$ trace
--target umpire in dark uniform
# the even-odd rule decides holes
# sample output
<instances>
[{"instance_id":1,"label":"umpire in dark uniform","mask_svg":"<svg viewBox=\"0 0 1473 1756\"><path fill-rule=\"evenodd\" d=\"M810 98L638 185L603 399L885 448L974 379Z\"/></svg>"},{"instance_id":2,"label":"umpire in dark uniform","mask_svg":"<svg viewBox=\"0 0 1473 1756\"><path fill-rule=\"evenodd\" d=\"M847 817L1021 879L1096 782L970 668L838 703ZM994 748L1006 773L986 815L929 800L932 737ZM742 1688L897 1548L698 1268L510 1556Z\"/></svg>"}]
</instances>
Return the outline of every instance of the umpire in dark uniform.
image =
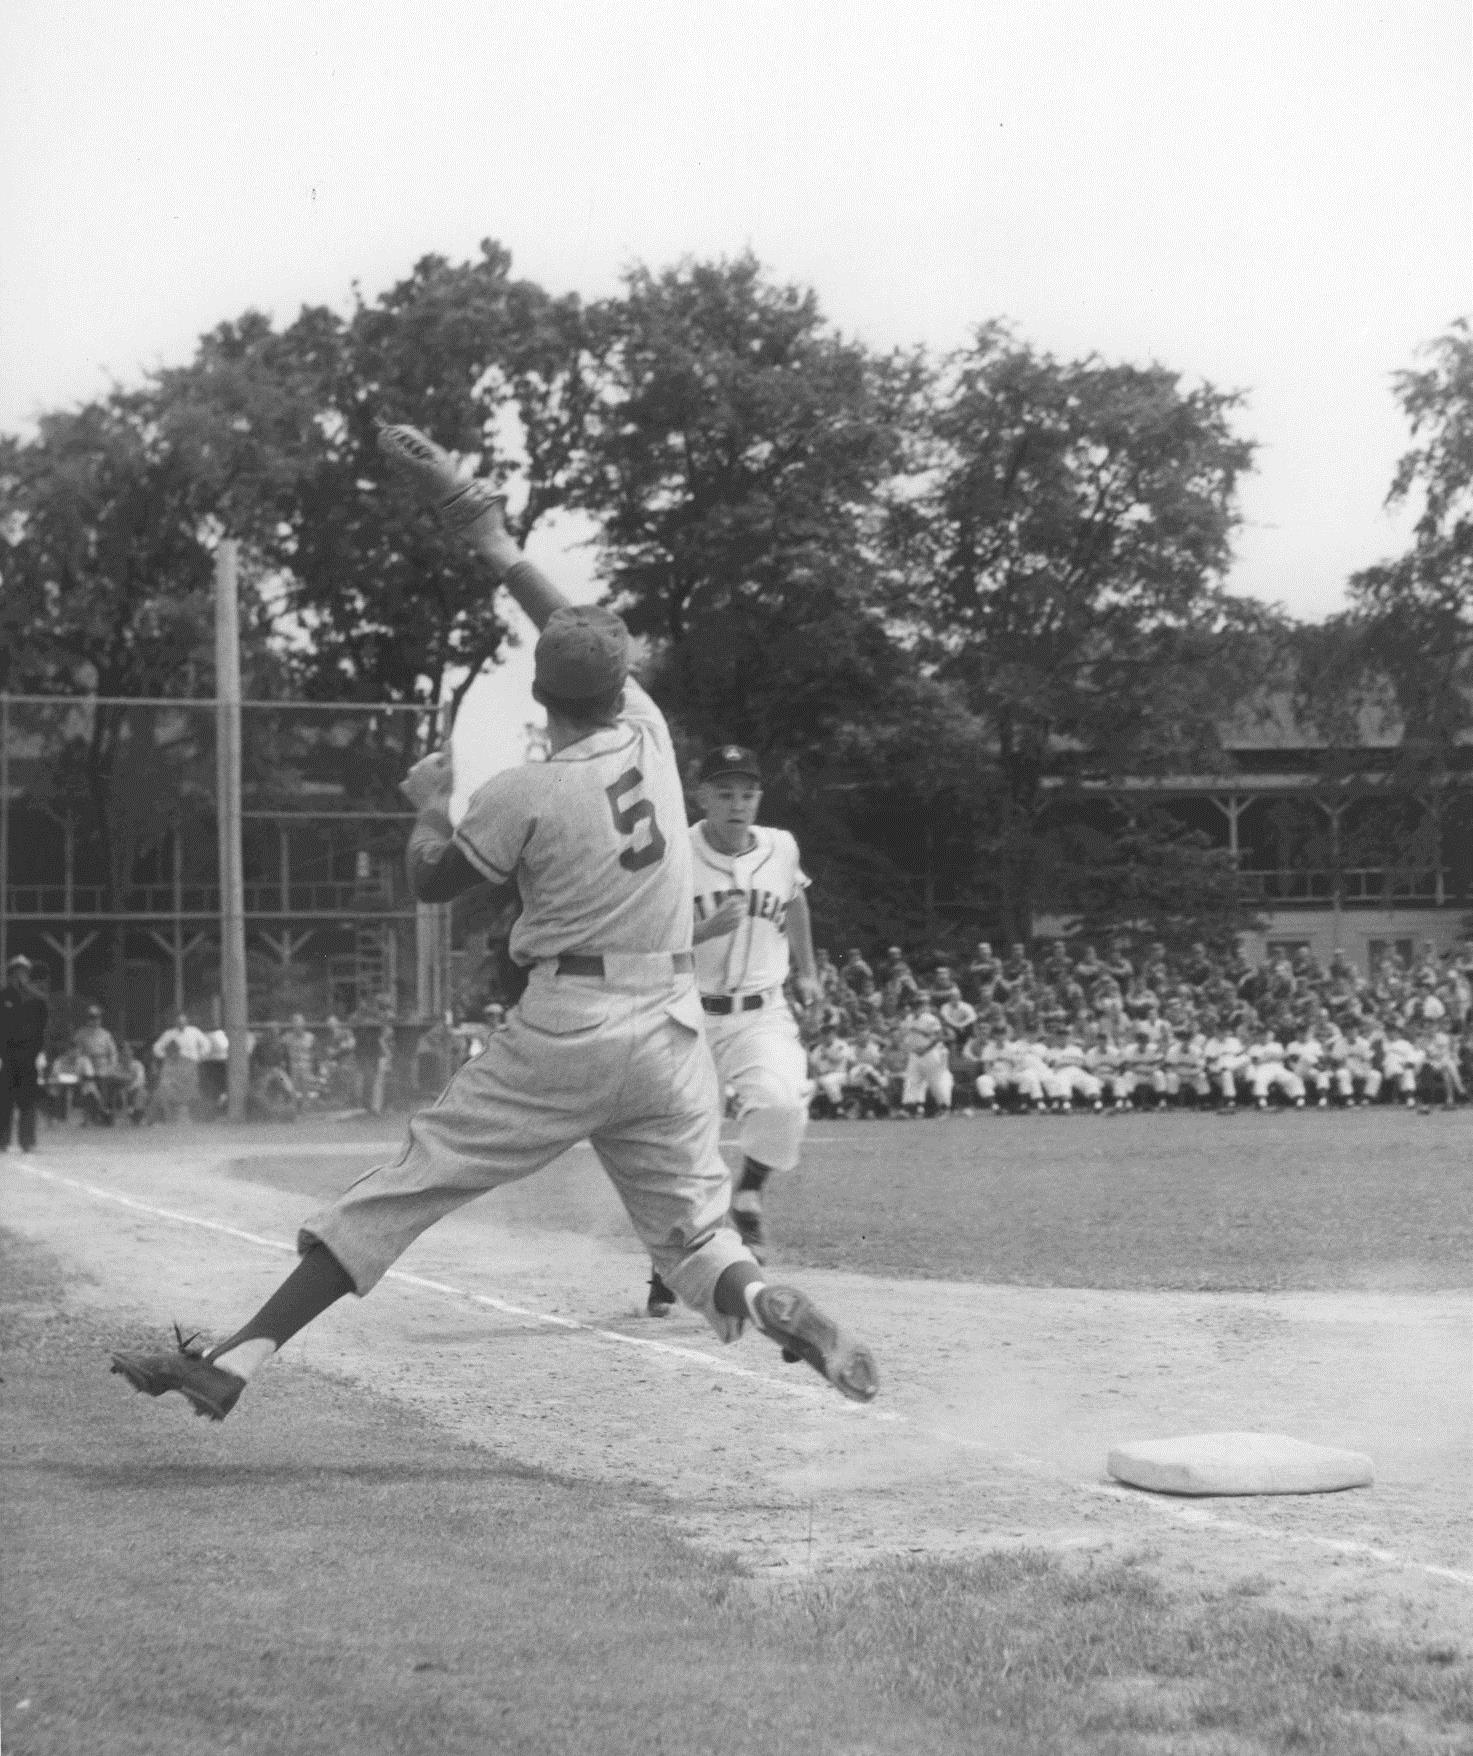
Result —
<instances>
[{"instance_id":1,"label":"umpire in dark uniform","mask_svg":"<svg viewBox=\"0 0 1473 1756\"><path fill-rule=\"evenodd\" d=\"M43 1048L49 1015L46 999L31 983L32 961L23 955L14 956L7 962L5 984L0 989L0 1152L8 1150L12 1131L12 1114L18 1116L18 1144L23 1154L35 1150L40 1092L36 1063Z\"/></svg>"}]
</instances>

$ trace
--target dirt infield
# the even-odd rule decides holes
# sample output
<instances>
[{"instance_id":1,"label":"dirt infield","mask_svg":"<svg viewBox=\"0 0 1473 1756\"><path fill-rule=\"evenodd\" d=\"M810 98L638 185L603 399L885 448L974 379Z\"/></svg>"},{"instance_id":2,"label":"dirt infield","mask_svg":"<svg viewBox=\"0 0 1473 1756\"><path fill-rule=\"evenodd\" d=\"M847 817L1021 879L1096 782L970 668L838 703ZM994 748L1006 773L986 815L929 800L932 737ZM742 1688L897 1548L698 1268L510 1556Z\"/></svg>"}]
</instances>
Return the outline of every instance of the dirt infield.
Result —
<instances>
[{"instance_id":1,"label":"dirt infield","mask_svg":"<svg viewBox=\"0 0 1473 1756\"><path fill-rule=\"evenodd\" d=\"M753 1337L724 1350L687 1314L657 1325L642 1317L643 1260L590 1154L582 1151L528 1186L480 1201L426 1235L370 1300L345 1304L297 1339L211 1439L226 1460L237 1422L273 1423L273 1377L313 1371L385 1392L453 1435L563 1473L657 1490L683 1536L734 1553L747 1572L777 1581L889 1554L961 1554L1012 1546L1144 1552L1166 1576L1245 1582L1275 1602L1439 1638L1473 1639L1473 1520L1465 1473L1473 1447L1473 1296L1466 1293L1165 1293L916 1281L805 1268L800 1279L874 1342L885 1378L879 1403L855 1409ZM216 1332L256 1306L286 1266L296 1223L344 1182L344 1165L381 1156L370 1139L213 1133L51 1137L38 1157L5 1162L0 1221L70 1266L72 1300L112 1319L121 1343L156 1340L172 1320ZM1184 1502L1123 1490L1103 1473L1108 1446L1124 1439L1229 1429L1281 1432L1370 1452L1378 1470L1374 1488L1329 1496ZM98 1362L98 1408L132 1394ZM194 1421L173 1397L158 1418Z\"/></svg>"}]
</instances>

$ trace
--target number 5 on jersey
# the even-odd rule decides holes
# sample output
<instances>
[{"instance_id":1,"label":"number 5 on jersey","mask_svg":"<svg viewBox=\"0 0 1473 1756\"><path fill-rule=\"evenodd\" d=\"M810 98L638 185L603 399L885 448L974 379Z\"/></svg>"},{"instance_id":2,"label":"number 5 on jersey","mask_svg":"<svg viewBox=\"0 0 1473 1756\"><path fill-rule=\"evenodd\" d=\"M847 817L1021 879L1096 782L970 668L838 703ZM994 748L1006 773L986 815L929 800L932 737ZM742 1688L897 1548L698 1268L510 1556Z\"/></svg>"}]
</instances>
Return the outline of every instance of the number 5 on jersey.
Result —
<instances>
[{"instance_id":1,"label":"number 5 on jersey","mask_svg":"<svg viewBox=\"0 0 1473 1756\"><path fill-rule=\"evenodd\" d=\"M642 847L629 846L619 853L619 862L627 871L638 871L658 862L665 852L666 841L657 824L654 804L649 800L640 796L621 806L621 799L639 787L644 778L639 767L630 767L605 789L615 827L621 835L633 838L639 825L645 822L649 823L649 838Z\"/></svg>"}]
</instances>

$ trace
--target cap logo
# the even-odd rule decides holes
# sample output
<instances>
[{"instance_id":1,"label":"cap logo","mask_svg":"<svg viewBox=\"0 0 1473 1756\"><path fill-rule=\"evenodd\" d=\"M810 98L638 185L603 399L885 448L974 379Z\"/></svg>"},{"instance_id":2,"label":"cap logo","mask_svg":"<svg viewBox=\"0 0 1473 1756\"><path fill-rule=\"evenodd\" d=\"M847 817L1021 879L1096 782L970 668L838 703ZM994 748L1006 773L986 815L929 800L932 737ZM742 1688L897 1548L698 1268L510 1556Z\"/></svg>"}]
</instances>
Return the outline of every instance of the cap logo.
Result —
<instances>
[{"instance_id":1,"label":"cap logo","mask_svg":"<svg viewBox=\"0 0 1473 1756\"><path fill-rule=\"evenodd\" d=\"M743 752L740 747L732 746L728 746L722 751L723 760L735 762L742 760Z\"/></svg>"}]
</instances>

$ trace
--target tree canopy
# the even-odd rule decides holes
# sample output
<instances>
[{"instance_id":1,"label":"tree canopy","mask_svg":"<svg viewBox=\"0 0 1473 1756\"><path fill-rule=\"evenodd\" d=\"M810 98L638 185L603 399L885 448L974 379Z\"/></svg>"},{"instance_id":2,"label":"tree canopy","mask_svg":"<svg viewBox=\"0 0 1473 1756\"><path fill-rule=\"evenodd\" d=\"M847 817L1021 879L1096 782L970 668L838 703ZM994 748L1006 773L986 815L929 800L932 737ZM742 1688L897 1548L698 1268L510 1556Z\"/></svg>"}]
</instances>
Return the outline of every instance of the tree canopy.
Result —
<instances>
[{"instance_id":1,"label":"tree canopy","mask_svg":"<svg viewBox=\"0 0 1473 1756\"><path fill-rule=\"evenodd\" d=\"M566 507L596 519L608 596L648 646L650 678L685 750L734 737L764 753L774 812L792 821L833 905L824 930L938 933L954 919L1025 937L1034 912L1091 896L1079 863L1103 859L1058 836L1050 806L1078 782L1216 761L1218 724L1285 624L1223 586L1252 446L1235 431L1240 398L1160 367L1053 358L991 322L952 358L874 350L834 329L812 290L775 281L752 256L630 270L618 295L589 305L513 276L509 253L490 240L465 264L430 255L377 299L305 309L283 327L252 311L210 330L188 362L2 443L3 640L8 686L141 694L209 693L208 582L212 546L226 530L244 545L249 649L260 693L430 703L457 698L499 657L509 632L481 570L390 477L375 447L375 420L409 420L513 488L518 535ZM1465 540L1466 508L1442 492L1467 433L1439 415L1463 357L1452 345L1403 389L1421 444L1401 492L1422 485L1438 543ZM1165 830L1155 855L1178 892L1199 869Z\"/></svg>"}]
</instances>

